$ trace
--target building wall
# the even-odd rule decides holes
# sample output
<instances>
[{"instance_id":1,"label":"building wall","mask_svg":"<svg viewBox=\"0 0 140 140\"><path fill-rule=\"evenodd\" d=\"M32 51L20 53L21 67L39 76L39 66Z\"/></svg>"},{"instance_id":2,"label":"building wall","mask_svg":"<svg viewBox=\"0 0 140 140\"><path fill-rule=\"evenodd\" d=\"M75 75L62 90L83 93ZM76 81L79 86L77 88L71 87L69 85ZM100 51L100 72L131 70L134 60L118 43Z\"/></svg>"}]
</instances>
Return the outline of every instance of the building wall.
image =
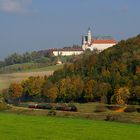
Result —
<instances>
[{"instance_id":1,"label":"building wall","mask_svg":"<svg viewBox=\"0 0 140 140\"><path fill-rule=\"evenodd\" d=\"M95 48L101 51L108 48L113 46L117 44L114 43L111 43L107 44L93 44L93 48L95 49Z\"/></svg>"},{"instance_id":2,"label":"building wall","mask_svg":"<svg viewBox=\"0 0 140 140\"><path fill-rule=\"evenodd\" d=\"M74 55L78 55L83 53L83 51L59 51L59 55L66 56ZM54 56L58 56L58 51L53 51Z\"/></svg>"}]
</instances>

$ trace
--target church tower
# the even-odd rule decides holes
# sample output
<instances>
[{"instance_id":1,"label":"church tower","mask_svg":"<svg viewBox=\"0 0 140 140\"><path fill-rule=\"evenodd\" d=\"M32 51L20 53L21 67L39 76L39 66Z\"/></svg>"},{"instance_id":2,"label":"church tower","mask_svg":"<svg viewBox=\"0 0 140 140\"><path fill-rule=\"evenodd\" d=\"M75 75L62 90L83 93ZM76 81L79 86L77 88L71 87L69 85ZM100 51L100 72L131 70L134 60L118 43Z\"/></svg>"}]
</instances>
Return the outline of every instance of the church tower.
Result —
<instances>
[{"instance_id":1,"label":"church tower","mask_svg":"<svg viewBox=\"0 0 140 140\"><path fill-rule=\"evenodd\" d=\"M91 32L91 29L89 27L88 32L88 43L90 46L92 38Z\"/></svg>"},{"instance_id":2,"label":"church tower","mask_svg":"<svg viewBox=\"0 0 140 140\"><path fill-rule=\"evenodd\" d=\"M86 40L84 35L82 38L82 49L85 50L86 48Z\"/></svg>"}]
</instances>

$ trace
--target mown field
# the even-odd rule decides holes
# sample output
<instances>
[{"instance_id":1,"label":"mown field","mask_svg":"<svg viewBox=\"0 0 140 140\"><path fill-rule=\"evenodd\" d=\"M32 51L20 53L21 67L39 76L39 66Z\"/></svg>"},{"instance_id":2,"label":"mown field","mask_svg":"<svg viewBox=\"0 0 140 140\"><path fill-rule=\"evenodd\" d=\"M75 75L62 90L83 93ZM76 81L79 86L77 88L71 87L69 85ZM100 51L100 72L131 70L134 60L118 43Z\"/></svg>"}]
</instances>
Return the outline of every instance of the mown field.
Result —
<instances>
[{"instance_id":1,"label":"mown field","mask_svg":"<svg viewBox=\"0 0 140 140\"><path fill-rule=\"evenodd\" d=\"M16 64L7 66L0 68L0 73L4 73L19 72L26 72L24 71L28 72L37 71L52 70L57 70L55 69L60 68L64 65L57 65L47 66L47 64L35 63L25 63L21 64Z\"/></svg>"},{"instance_id":2,"label":"mown field","mask_svg":"<svg viewBox=\"0 0 140 140\"><path fill-rule=\"evenodd\" d=\"M140 139L140 125L132 124L118 123L112 122L96 121L83 119L65 118L56 117L36 116L30 116L13 114L5 113L0 113L0 139L3 140L136 140Z\"/></svg>"},{"instance_id":3,"label":"mown field","mask_svg":"<svg viewBox=\"0 0 140 140\"><path fill-rule=\"evenodd\" d=\"M38 75L40 76L49 75L53 73L53 71L58 70L56 69L62 68L63 65L53 65L55 66L50 66L42 68L33 69L25 70L21 72L9 73L4 74L0 74L0 91L3 89L8 87L10 83L14 82L18 82L29 77L30 76L38 76Z\"/></svg>"}]
</instances>

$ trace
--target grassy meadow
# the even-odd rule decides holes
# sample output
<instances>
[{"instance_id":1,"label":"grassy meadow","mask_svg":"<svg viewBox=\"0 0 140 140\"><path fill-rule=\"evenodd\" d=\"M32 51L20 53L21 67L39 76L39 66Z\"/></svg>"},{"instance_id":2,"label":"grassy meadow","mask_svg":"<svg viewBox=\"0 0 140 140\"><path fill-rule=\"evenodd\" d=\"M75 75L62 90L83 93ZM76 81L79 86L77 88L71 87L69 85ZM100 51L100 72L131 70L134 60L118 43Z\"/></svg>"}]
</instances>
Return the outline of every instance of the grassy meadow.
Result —
<instances>
[{"instance_id":1,"label":"grassy meadow","mask_svg":"<svg viewBox=\"0 0 140 140\"><path fill-rule=\"evenodd\" d=\"M55 140L105 140L136 140L140 139L140 125L132 124L119 123L111 122L97 121L82 119L66 118L56 117L36 116L30 116L13 114L5 113L0 113L0 139L3 140Z\"/></svg>"},{"instance_id":2,"label":"grassy meadow","mask_svg":"<svg viewBox=\"0 0 140 140\"><path fill-rule=\"evenodd\" d=\"M7 88L10 84L10 83L14 82L18 82L29 77L30 76L39 76L37 75L42 76L47 75L51 75L53 72L54 71L60 68L62 68L63 65L53 65L55 66L50 66L42 68L33 69L25 70L20 72L10 73L6 73L0 74L0 91L5 88Z\"/></svg>"}]
</instances>

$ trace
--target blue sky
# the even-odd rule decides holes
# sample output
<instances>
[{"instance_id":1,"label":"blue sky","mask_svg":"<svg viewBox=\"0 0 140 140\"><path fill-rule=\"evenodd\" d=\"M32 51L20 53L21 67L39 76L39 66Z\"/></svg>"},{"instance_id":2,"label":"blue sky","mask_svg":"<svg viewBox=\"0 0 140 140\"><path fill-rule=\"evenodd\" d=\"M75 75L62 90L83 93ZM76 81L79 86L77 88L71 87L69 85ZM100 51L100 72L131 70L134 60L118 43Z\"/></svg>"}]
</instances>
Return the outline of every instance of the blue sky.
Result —
<instances>
[{"instance_id":1,"label":"blue sky","mask_svg":"<svg viewBox=\"0 0 140 140\"><path fill-rule=\"evenodd\" d=\"M109 35L113 36L117 40L125 39L136 35L140 33L140 0L0 0L0 59L1 59L14 52L22 53L27 51L31 51L52 48L58 48L75 44L81 44L81 36L86 34L88 27L90 26L92 30L92 35Z\"/></svg>"}]
</instances>

